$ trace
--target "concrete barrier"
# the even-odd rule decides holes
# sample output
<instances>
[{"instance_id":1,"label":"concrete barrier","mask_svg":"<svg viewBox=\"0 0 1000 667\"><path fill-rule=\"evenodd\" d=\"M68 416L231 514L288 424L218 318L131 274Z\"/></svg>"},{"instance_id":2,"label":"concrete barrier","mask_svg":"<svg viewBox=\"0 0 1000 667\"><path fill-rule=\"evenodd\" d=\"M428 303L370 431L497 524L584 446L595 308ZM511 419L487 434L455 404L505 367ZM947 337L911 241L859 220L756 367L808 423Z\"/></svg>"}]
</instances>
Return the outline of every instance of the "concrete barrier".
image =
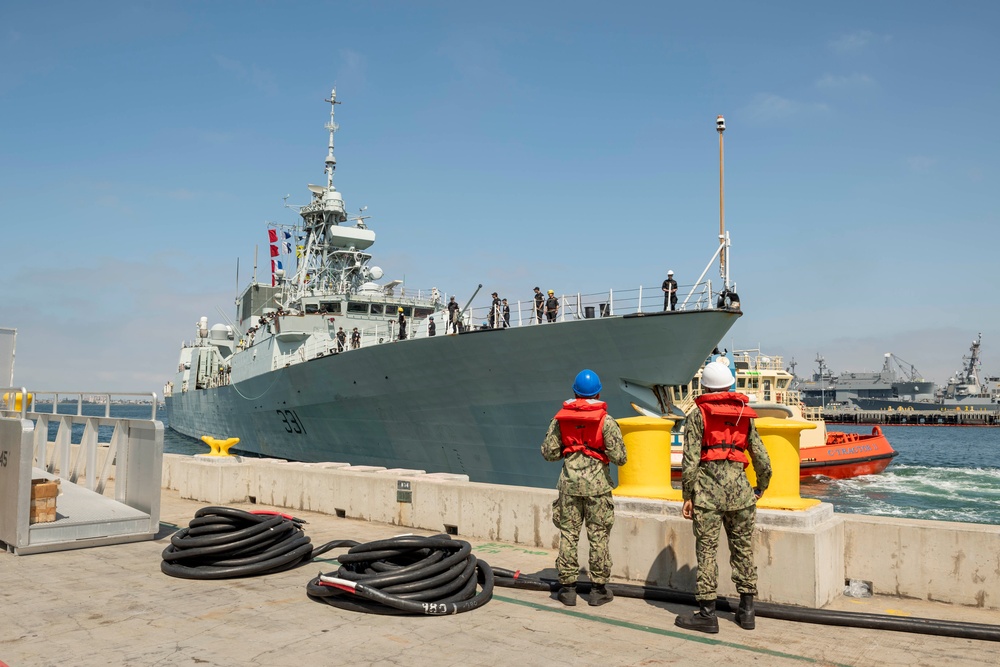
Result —
<instances>
[{"instance_id":1,"label":"concrete barrier","mask_svg":"<svg viewBox=\"0 0 1000 667\"><path fill-rule=\"evenodd\" d=\"M558 532L553 524L551 507L556 490L472 483L465 476L333 463L292 463L278 460L171 455L163 456L163 487L178 490L182 497L212 504L254 502L293 510L304 509L339 516L549 549L558 547ZM759 510L755 540L761 600L820 608L842 594L847 577L872 581L875 592L997 609L1000 574L996 556L1000 527L835 514L831 505L823 503L802 511ZM616 497L616 523L611 535L613 575L630 581L694 592L696 561L691 523L681 517L679 501ZM734 596L728 549L723 538L719 555L719 594ZM581 563L586 564L586 536L581 539Z\"/></svg>"}]
</instances>

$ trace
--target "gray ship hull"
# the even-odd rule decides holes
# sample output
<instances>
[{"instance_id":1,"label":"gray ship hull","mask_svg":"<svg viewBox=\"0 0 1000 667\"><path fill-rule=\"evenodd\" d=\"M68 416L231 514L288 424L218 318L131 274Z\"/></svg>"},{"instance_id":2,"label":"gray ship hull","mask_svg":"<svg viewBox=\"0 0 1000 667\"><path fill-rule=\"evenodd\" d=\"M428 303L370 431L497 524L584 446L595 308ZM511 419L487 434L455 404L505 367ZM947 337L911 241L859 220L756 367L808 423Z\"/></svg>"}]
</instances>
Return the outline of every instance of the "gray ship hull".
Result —
<instances>
[{"instance_id":1,"label":"gray ship hull","mask_svg":"<svg viewBox=\"0 0 1000 667\"><path fill-rule=\"evenodd\" d=\"M599 373L610 414L618 418L636 416L632 401L657 410L656 387L687 383L739 316L738 310L700 310L602 318L416 339L353 350L274 370L231 385L175 393L167 402L170 427L187 436L239 437L238 450L299 461L329 461L467 474L472 481L540 487L554 486L560 466L543 461L538 448L560 402L571 397L570 385L576 373L587 367Z\"/></svg>"}]
</instances>

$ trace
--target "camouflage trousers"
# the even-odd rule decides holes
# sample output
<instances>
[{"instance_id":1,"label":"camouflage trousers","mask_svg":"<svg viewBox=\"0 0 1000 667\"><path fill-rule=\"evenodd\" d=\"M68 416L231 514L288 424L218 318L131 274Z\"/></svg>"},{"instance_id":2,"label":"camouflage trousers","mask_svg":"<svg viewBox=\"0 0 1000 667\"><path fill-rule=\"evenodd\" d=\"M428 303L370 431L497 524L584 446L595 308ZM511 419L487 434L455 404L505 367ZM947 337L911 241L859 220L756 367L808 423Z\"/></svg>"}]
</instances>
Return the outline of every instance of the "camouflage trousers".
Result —
<instances>
[{"instance_id":1,"label":"camouflage trousers","mask_svg":"<svg viewBox=\"0 0 1000 667\"><path fill-rule=\"evenodd\" d=\"M693 526L698 564L696 598L700 600L714 600L716 596L718 575L717 554L721 529L725 528L730 551L730 563L732 571L732 579L739 593L748 593L756 595L757 569L754 560L752 540L755 524L756 504L734 511L723 511L699 507L694 508Z\"/></svg>"},{"instance_id":2,"label":"camouflage trousers","mask_svg":"<svg viewBox=\"0 0 1000 667\"><path fill-rule=\"evenodd\" d=\"M559 551L556 562L560 584L571 584L577 581L579 573L578 550L581 529L586 523L589 546L589 573L591 581L598 584L603 584L609 581L612 564L609 549L609 535L614 522L614 505L611 492L596 496L573 496L560 494L552 506L553 522L560 532Z\"/></svg>"}]
</instances>

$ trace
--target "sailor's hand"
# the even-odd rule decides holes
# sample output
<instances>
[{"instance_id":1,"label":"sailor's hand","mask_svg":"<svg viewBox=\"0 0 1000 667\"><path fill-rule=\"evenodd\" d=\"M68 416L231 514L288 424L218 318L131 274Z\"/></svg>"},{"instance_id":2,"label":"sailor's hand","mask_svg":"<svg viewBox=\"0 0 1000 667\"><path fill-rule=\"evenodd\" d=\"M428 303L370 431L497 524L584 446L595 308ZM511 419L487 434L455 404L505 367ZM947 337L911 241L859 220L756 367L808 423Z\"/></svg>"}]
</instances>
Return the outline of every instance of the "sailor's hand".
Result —
<instances>
[{"instance_id":1,"label":"sailor's hand","mask_svg":"<svg viewBox=\"0 0 1000 667\"><path fill-rule=\"evenodd\" d=\"M682 508L682 517L689 520L693 520L693 501L689 499L684 501Z\"/></svg>"},{"instance_id":2,"label":"sailor's hand","mask_svg":"<svg viewBox=\"0 0 1000 667\"><path fill-rule=\"evenodd\" d=\"M753 489L753 493L755 497L755 499L759 500L762 496L763 495L763 491L758 488L760 487L754 487Z\"/></svg>"}]
</instances>

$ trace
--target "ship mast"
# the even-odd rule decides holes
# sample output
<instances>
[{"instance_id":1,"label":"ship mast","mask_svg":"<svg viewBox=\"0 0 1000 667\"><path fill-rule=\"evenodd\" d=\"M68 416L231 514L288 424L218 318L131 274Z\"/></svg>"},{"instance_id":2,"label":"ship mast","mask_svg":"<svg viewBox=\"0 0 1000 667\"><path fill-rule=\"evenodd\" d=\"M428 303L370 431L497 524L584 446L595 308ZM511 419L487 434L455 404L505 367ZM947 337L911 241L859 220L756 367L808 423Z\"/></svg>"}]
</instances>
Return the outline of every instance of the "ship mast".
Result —
<instances>
[{"instance_id":1,"label":"ship mast","mask_svg":"<svg viewBox=\"0 0 1000 667\"><path fill-rule=\"evenodd\" d=\"M970 355L964 358L967 362L964 374L964 382L968 384L980 385L980 380L978 376L978 370L981 364L979 357L979 351L981 344L981 333L979 333L977 339L972 344L970 351Z\"/></svg>"},{"instance_id":2,"label":"ship mast","mask_svg":"<svg viewBox=\"0 0 1000 667\"><path fill-rule=\"evenodd\" d=\"M720 224L719 237L720 245L725 245L724 201L724 155L723 134L726 128L723 115L717 115L717 129L719 136L719 148L720 192ZM724 248L720 250L720 272L723 278L726 279L726 254ZM724 280L724 286L728 288L728 280Z\"/></svg>"},{"instance_id":3,"label":"ship mast","mask_svg":"<svg viewBox=\"0 0 1000 667\"><path fill-rule=\"evenodd\" d=\"M334 119L335 105L340 104L336 99L336 89L332 88L330 99L323 100L331 104L330 117L330 121L324 127L329 130L328 154L325 161L325 169L327 176L327 189L333 189L333 178L336 167L336 160L334 154L334 134L339 128Z\"/></svg>"}]
</instances>

